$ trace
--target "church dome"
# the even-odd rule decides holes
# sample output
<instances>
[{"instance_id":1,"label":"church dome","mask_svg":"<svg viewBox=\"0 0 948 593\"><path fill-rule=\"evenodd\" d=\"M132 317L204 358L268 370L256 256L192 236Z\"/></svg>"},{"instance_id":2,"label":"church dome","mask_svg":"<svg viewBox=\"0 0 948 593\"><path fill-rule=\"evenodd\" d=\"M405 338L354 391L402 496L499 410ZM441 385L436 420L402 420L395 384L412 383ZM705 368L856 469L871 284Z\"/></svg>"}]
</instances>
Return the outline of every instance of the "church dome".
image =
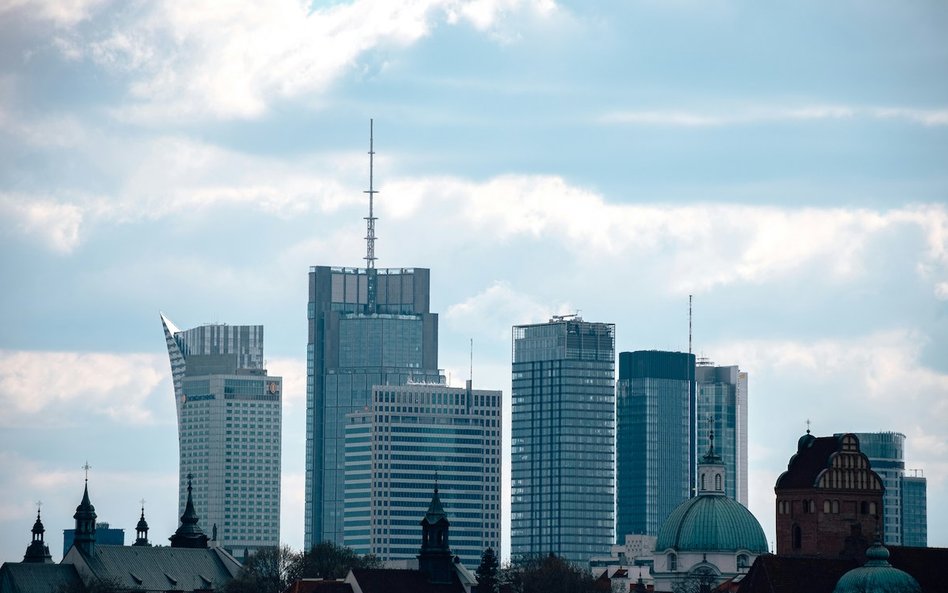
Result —
<instances>
[{"instance_id":1,"label":"church dome","mask_svg":"<svg viewBox=\"0 0 948 593\"><path fill-rule=\"evenodd\" d=\"M864 566L849 571L842 576L834 589L834 593L920 593L921 589L916 579L907 573L891 566L888 561L889 551L878 541L866 551L867 561Z\"/></svg>"},{"instance_id":2,"label":"church dome","mask_svg":"<svg viewBox=\"0 0 948 593\"><path fill-rule=\"evenodd\" d=\"M726 496L700 495L681 503L668 517L659 531L655 549L660 552L670 548L680 551L691 551L700 552L745 550L757 554L768 552L766 537L763 530L756 518L739 502Z\"/></svg>"}]
</instances>

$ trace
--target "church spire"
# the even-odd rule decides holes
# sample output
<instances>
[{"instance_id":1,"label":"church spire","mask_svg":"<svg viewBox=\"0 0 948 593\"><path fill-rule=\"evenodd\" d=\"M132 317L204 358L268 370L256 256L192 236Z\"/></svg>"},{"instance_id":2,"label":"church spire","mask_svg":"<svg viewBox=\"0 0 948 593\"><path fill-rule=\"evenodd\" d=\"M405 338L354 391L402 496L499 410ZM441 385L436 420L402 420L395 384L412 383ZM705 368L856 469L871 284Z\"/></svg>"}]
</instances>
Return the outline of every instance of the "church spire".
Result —
<instances>
[{"instance_id":1,"label":"church spire","mask_svg":"<svg viewBox=\"0 0 948 593\"><path fill-rule=\"evenodd\" d=\"M75 529L74 546L84 553L90 556L94 555L96 540L96 520L97 516L94 507L91 503L88 490L88 470L92 468L87 462L83 467L86 473L83 497L81 502L77 507L74 516L75 522Z\"/></svg>"},{"instance_id":2,"label":"church spire","mask_svg":"<svg viewBox=\"0 0 948 593\"><path fill-rule=\"evenodd\" d=\"M432 498L425 516L421 521L422 531L422 545L418 556L419 570L423 572L431 583L451 583L454 572L453 561L453 556L449 546L449 522L440 499L438 487L436 482Z\"/></svg>"},{"instance_id":3,"label":"church spire","mask_svg":"<svg viewBox=\"0 0 948 593\"><path fill-rule=\"evenodd\" d=\"M141 515L136 527L136 540L133 546L150 546L148 539L148 531L149 527L144 515L144 499L141 502Z\"/></svg>"},{"instance_id":4,"label":"church spire","mask_svg":"<svg viewBox=\"0 0 948 593\"><path fill-rule=\"evenodd\" d=\"M725 466L721 457L715 452L714 445L713 417L709 416L708 420L709 426L709 446L707 451L698 464L698 495L719 495L724 494L725 490L724 482L725 480Z\"/></svg>"},{"instance_id":5,"label":"church spire","mask_svg":"<svg viewBox=\"0 0 948 593\"><path fill-rule=\"evenodd\" d=\"M194 508L192 497L192 483L193 475L189 473L188 476L187 500L185 510L180 519L181 523L174 535L169 538L171 542L171 547L192 548L207 548L208 537L203 532L198 524L199 518Z\"/></svg>"},{"instance_id":6,"label":"church spire","mask_svg":"<svg viewBox=\"0 0 948 593\"><path fill-rule=\"evenodd\" d=\"M23 561L25 563L53 563L53 561L48 546L44 542L44 536L45 530L40 517L40 503L36 503L38 504L36 520L32 529L32 540L26 551Z\"/></svg>"}]
</instances>

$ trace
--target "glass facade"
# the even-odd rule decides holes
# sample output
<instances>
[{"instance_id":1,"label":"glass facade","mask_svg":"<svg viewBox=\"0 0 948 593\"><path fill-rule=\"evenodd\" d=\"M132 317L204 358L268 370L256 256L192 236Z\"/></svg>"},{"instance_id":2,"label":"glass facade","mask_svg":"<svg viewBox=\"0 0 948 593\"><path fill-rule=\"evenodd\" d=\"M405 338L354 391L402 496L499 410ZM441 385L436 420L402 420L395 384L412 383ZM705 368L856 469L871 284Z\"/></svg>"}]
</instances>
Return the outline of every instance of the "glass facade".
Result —
<instances>
[{"instance_id":1,"label":"glass facade","mask_svg":"<svg viewBox=\"0 0 948 593\"><path fill-rule=\"evenodd\" d=\"M586 322L578 317L554 317L549 323L514 327L512 362L512 465L511 556L555 553L571 561L585 564L593 557L607 554L614 539L615 390L615 324Z\"/></svg>"},{"instance_id":2,"label":"glass facade","mask_svg":"<svg viewBox=\"0 0 948 593\"><path fill-rule=\"evenodd\" d=\"M175 389L179 434L179 515L183 513L187 497L188 474L193 474L193 503L203 530L210 536L215 530L221 546L239 558L265 547L278 546L280 541L280 507L282 392L282 378L267 375L263 365L263 326L208 325L181 331L162 315Z\"/></svg>"},{"instance_id":3,"label":"glass facade","mask_svg":"<svg viewBox=\"0 0 948 593\"><path fill-rule=\"evenodd\" d=\"M697 438L696 453L700 456L708 447L708 429L713 428L715 439L715 451L723 460L728 475L726 494L748 507L747 431L748 375L736 366L718 366L700 360L695 369L696 387L697 422L696 433Z\"/></svg>"},{"instance_id":4,"label":"glass facade","mask_svg":"<svg viewBox=\"0 0 948 593\"><path fill-rule=\"evenodd\" d=\"M440 383L442 378L437 366L437 315L429 312L429 271L425 269L371 269L316 266L309 269L309 283L307 371L307 419L304 546L308 549L318 542L329 540L342 545L344 540L346 415L364 409L371 404L372 387L378 385L404 385L411 381Z\"/></svg>"},{"instance_id":5,"label":"glass facade","mask_svg":"<svg viewBox=\"0 0 948 593\"><path fill-rule=\"evenodd\" d=\"M436 482L450 523L451 549L469 569L475 570L486 547L500 551L501 426L502 392L448 387L442 384L411 384L403 386L377 386L373 388L370 408L347 415L345 442L345 492L344 543L360 554L374 554L384 561L415 559L418 553L421 533L419 524L426 511Z\"/></svg>"},{"instance_id":6,"label":"glass facade","mask_svg":"<svg viewBox=\"0 0 948 593\"><path fill-rule=\"evenodd\" d=\"M662 523L677 506L692 495L695 482L696 459L695 440L695 356L687 353L655 351L620 352L619 359L619 378L616 389L617 428L616 465L617 491L617 533L620 540L627 534L657 536Z\"/></svg>"},{"instance_id":7,"label":"glass facade","mask_svg":"<svg viewBox=\"0 0 948 593\"><path fill-rule=\"evenodd\" d=\"M914 475L907 475L902 478L902 546L927 547L927 487L926 478L920 475L919 470L914 470Z\"/></svg>"}]
</instances>

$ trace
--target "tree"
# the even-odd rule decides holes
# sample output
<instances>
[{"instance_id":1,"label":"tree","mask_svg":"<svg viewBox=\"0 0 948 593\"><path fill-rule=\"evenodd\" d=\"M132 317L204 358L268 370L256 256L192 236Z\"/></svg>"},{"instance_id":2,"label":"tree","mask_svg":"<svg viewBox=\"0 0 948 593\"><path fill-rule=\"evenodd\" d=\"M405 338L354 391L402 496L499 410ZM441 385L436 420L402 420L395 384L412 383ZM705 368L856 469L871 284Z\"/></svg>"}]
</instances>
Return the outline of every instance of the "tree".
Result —
<instances>
[{"instance_id":1,"label":"tree","mask_svg":"<svg viewBox=\"0 0 948 593\"><path fill-rule=\"evenodd\" d=\"M295 573L299 564L301 555L293 550L288 546L284 545L279 547L262 548L252 555L246 560L237 576L224 587L224 593L280 593L286 589L288 585L296 579Z\"/></svg>"},{"instance_id":2,"label":"tree","mask_svg":"<svg viewBox=\"0 0 948 593\"><path fill-rule=\"evenodd\" d=\"M360 556L350 548L327 541L316 545L300 559L296 578L312 578L335 579L344 578L352 568L359 569L381 568L381 563L378 558L373 555Z\"/></svg>"},{"instance_id":3,"label":"tree","mask_svg":"<svg viewBox=\"0 0 948 593\"><path fill-rule=\"evenodd\" d=\"M527 556L520 559L505 568L503 578L504 582L510 585L513 590L519 593L588 593L597 591L596 584L590 572L570 562L551 553L547 556Z\"/></svg>"},{"instance_id":4,"label":"tree","mask_svg":"<svg viewBox=\"0 0 948 593\"><path fill-rule=\"evenodd\" d=\"M709 593L714 590L718 583L717 576L707 568L700 568L671 584L673 593Z\"/></svg>"},{"instance_id":5,"label":"tree","mask_svg":"<svg viewBox=\"0 0 948 593\"><path fill-rule=\"evenodd\" d=\"M493 549L489 547L483 552L481 562L476 572L476 576L478 581L477 589L477 593L497 593L498 589L498 559Z\"/></svg>"}]
</instances>

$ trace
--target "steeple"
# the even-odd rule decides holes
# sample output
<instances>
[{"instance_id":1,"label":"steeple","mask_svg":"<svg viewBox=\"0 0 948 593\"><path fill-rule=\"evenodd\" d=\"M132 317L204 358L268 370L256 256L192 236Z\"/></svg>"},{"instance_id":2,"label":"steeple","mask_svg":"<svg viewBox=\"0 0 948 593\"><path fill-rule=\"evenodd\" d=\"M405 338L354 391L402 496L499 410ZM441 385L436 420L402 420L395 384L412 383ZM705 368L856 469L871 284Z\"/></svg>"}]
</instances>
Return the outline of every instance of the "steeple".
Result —
<instances>
[{"instance_id":1,"label":"steeple","mask_svg":"<svg viewBox=\"0 0 948 593\"><path fill-rule=\"evenodd\" d=\"M97 516L94 507L91 503L88 491L88 470L92 468L86 463L84 467L86 474L84 490L82 501L77 507L74 516L75 522L75 529L74 546L87 555L91 556L95 554L96 534L96 520Z\"/></svg>"},{"instance_id":2,"label":"steeple","mask_svg":"<svg viewBox=\"0 0 948 593\"><path fill-rule=\"evenodd\" d=\"M449 522L440 499L436 481L432 499L424 518L420 521L422 528L422 545L418 556L419 570L423 572L431 583L450 584L454 575L453 558L449 545Z\"/></svg>"},{"instance_id":3,"label":"steeple","mask_svg":"<svg viewBox=\"0 0 948 593\"><path fill-rule=\"evenodd\" d=\"M199 518L194 508L192 498L192 484L193 474L188 474L187 500L185 510L180 519L181 523L174 535L169 538L171 542L171 547L190 548L207 548L208 536L204 534L200 527L198 526Z\"/></svg>"},{"instance_id":4,"label":"steeple","mask_svg":"<svg viewBox=\"0 0 948 593\"><path fill-rule=\"evenodd\" d=\"M709 447L707 452L698 463L698 484L697 492L699 496L704 495L724 495L725 491L725 466L721 457L715 452L714 445L713 418L709 417Z\"/></svg>"},{"instance_id":5,"label":"steeple","mask_svg":"<svg viewBox=\"0 0 948 593\"><path fill-rule=\"evenodd\" d=\"M144 500L142 500L141 515L136 527L136 540L133 546L150 546L148 539L148 525L144 515Z\"/></svg>"},{"instance_id":6,"label":"steeple","mask_svg":"<svg viewBox=\"0 0 948 593\"><path fill-rule=\"evenodd\" d=\"M40 510L38 505L36 520L32 529L32 540L26 551L23 561L25 563L53 563L53 561L48 547L44 542L44 537L45 529L41 521L40 514Z\"/></svg>"}]
</instances>

